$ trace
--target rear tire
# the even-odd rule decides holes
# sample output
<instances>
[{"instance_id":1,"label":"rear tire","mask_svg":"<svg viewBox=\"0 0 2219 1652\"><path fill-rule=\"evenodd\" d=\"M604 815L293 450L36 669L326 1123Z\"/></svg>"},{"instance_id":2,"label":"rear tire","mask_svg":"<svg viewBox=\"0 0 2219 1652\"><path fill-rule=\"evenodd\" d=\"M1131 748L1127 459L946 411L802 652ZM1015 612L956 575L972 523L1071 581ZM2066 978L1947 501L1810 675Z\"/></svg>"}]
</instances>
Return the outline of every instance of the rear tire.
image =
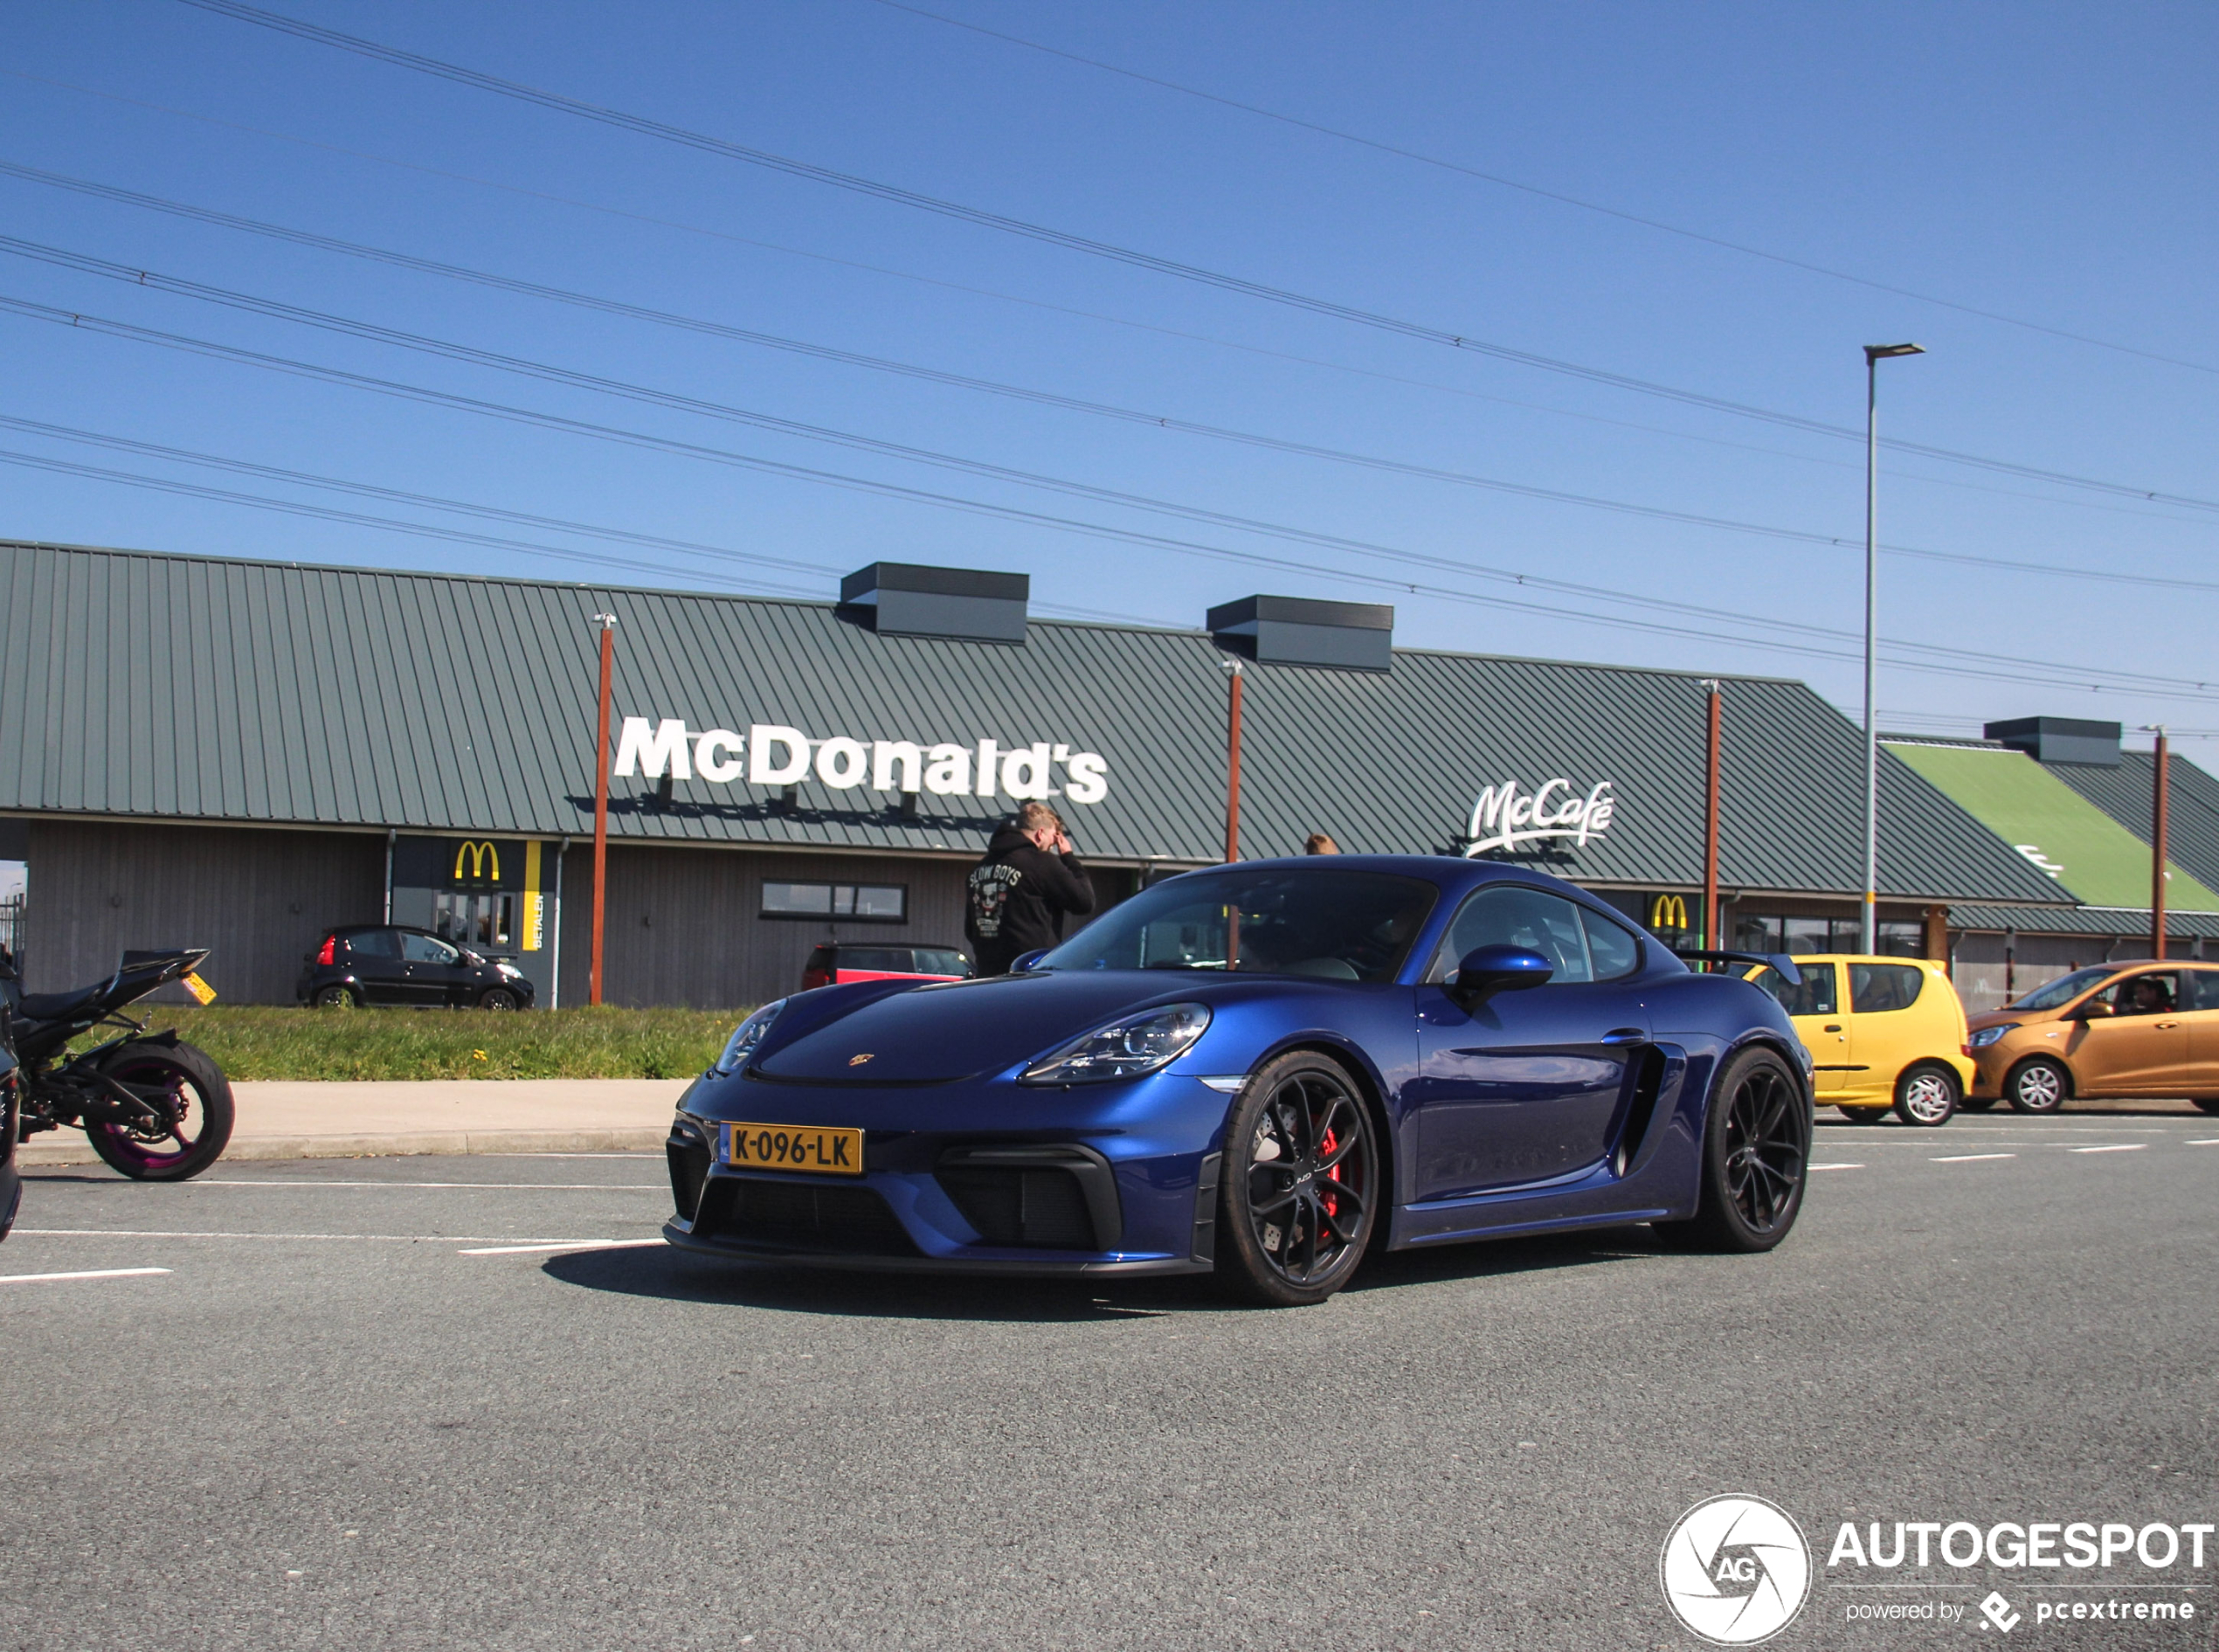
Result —
<instances>
[{"instance_id":1,"label":"rear tire","mask_svg":"<svg viewBox=\"0 0 2219 1652\"><path fill-rule=\"evenodd\" d=\"M1950 1122L1962 1102L1962 1085L1955 1071L1940 1062L1926 1061L1914 1064L1902 1074L1896 1085L1894 1111L1908 1125L1936 1129Z\"/></svg>"},{"instance_id":2,"label":"rear tire","mask_svg":"<svg viewBox=\"0 0 2219 1652\"><path fill-rule=\"evenodd\" d=\"M173 1047L145 1043L125 1045L102 1063L100 1071L157 1103L165 1100L179 1112L174 1129L157 1135L152 1127L129 1127L105 1123L89 1123L85 1126L91 1145L102 1160L126 1178L151 1181L180 1181L196 1176L215 1163L229 1142L234 1122L234 1102L229 1082L211 1059L194 1047L181 1041Z\"/></svg>"},{"instance_id":3,"label":"rear tire","mask_svg":"<svg viewBox=\"0 0 2219 1652\"><path fill-rule=\"evenodd\" d=\"M2071 1092L2070 1075L2058 1063L2039 1056L2022 1062L2008 1075L2002 1087L2005 1097L2016 1112L2031 1115L2048 1115L2058 1112Z\"/></svg>"},{"instance_id":4,"label":"rear tire","mask_svg":"<svg viewBox=\"0 0 2219 1652\"><path fill-rule=\"evenodd\" d=\"M317 989L311 999L313 1006L322 1009L358 1007L360 1001L353 989L342 985L334 984Z\"/></svg>"},{"instance_id":5,"label":"rear tire","mask_svg":"<svg viewBox=\"0 0 2219 1652\"><path fill-rule=\"evenodd\" d=\"M1269 1306L1307 1305L1324 1301L1352 1276L1372 1237L1386 1190L1373 1122L1362 1093L1345 1068L1323 1055L1296 1051L1271 1061L1249 1079L1228 1114L1220 1194L1216 1270L1227 1289L1248 1301Z\"/></svg>"},{"instance_id":6,"label":"rear tire","mask_svg":"<svg viewBox=\"0 0 2219 1652\"><path fill-rule=\"evenodd\" d=\"M1697 1213L1689 1220L1654 1225L1661 1240L1676 1248L1735 1253L1766 1252L1782 1241L1794 1224L1804 1191L1813 1121L1811 1103L1787 1062L1774 1051L1762 1047L1746 1050L1728 1063L1712 1091L1701 1151L1701 1179Z\"/></svg>"}]
</instances>

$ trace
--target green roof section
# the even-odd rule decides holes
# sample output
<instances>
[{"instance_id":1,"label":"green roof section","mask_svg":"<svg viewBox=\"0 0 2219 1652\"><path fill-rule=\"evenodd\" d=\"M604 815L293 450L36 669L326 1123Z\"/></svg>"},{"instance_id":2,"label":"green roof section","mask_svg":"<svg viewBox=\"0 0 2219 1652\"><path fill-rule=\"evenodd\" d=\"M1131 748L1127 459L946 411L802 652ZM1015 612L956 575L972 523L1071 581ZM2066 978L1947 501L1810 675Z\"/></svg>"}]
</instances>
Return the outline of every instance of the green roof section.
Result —
<instances>
[{"instance_id":1,"label":"green roof section","mask_svg":"<svg viewBox=\"0 0 2219 1652\"><path fill-rule=\"evenodd\" d=\"M2150 896L2150 847L2025 752L1985 747L1891 741L1890 750L2081 901L2098 907L2147 909ZM2167 907L2175 910L2219 913L2219 895L2168 861Z\"/></svg>"}]
</instances>

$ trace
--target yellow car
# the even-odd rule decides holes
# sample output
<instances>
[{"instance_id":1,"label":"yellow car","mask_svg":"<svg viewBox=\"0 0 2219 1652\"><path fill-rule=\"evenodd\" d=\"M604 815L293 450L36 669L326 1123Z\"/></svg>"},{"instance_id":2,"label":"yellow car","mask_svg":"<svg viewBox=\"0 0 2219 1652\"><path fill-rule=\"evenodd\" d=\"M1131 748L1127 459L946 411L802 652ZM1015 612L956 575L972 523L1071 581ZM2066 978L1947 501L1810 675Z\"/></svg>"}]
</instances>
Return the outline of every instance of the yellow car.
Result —
<instances>
[{"instance_id":1,"label":"yellow car","mask_svg":"<svg viewBox=\"0 0 2219 1652\"><path fill-rule=\"evenodd\" d=\"M1974 1075L1963 1006L1942 965L1921 960L1862 955L1796 956L1803 983L1792 987L1769 965L1748 971L1745 977L1774 996L1787 1012L1812 1057L1814 1098L1819 1105L1835 1104L1852 1122L1876 1123L1891 1109L1908 1124L1938 1128L1955 1115Z\"/></svg>"}]
</instances>

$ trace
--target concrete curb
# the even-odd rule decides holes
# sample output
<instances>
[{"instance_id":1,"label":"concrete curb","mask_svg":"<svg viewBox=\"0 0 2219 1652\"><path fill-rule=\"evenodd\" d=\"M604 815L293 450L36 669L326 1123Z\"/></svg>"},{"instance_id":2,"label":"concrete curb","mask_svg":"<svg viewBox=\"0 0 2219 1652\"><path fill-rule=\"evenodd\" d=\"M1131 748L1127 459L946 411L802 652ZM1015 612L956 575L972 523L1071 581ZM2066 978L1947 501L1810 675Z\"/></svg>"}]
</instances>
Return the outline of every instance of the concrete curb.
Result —
<instances>
[{"instance_id":1,"label":"concrete curb","mask_svg":"<svg viewBox=\"0 0 2219 1652\"><path fill-rule=\"evenodd\" d=\"M233 1139L219 1162L346 1158L522 1153L651 1151L661 1147L667 1135L667 1127L543 1131L428 1131L393 1134ZM58 1133L66 1139L28 1143L18 1149L17 1164L26 1168L96 1164L100 1162L81 1133L70 1130Z\"/></svg>"}]
</instances>

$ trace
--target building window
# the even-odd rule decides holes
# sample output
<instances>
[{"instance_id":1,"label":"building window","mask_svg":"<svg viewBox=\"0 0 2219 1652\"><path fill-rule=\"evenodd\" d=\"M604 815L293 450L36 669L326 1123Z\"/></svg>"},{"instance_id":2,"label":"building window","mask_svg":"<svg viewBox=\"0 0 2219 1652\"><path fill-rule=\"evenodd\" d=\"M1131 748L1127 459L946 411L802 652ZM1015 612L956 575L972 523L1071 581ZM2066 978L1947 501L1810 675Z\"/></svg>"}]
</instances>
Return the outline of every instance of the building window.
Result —
<instances>
[{"instance_id":1,"label":"building window","mask_svg":"<svg viewBox=\"0 0 2219 1652\"><path fill-rule=\"evenodd\" d=\"M906 886L764 881L761 912L764 918L813 919L851 922L906 923Z\"/></svg>"},{"instance_id":2,"label":"building window","mask_svg":"<svg viewBox=\"0 0 2219 1652\"><path fill-rule=\"evenodd\" d=\"M1853 954L1862 951L1860 925L1856 919L1736 913L1733 921L1736 950L1794 955ZM1916 921L1882 921L1877 925L1876 950L1880 955L1921 957L1925 955L1924 926Z\"/></svg>"},{"instance_id":3,"label":"building window","mask_svg":"<svg viewBox=\"0 0 2219 1652\"><path fill-rule=\"evenodd\" d=\"M516 897L513 892L467 893L441 891L433 895L433 930L442 937L480 950L513 950Z\"/></svg>"}]
</instances>

